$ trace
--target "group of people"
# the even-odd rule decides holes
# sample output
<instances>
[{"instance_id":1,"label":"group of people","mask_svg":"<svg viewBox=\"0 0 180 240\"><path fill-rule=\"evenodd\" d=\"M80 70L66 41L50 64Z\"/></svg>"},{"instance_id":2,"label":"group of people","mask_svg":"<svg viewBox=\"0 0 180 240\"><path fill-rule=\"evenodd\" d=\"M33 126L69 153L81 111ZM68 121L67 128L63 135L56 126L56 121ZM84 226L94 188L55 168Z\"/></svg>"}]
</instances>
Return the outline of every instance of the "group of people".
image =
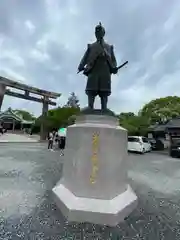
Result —
<instances>
[{"instance_id":1,"label":"group of people","mask_svg":"<svg viewBox=\"0 0 180 240\"><path fill-rule=\"evenodd\" d=\"M53 132L49 132L48 139L48 148L49 150L54 151L54 149L58 149L56 148L60 149L61 152L60 153L61 156L64 155L64 151L65 147L66 137L64 136L60 136L57 131L51 131Z\"/></svg>"}]
</instances>

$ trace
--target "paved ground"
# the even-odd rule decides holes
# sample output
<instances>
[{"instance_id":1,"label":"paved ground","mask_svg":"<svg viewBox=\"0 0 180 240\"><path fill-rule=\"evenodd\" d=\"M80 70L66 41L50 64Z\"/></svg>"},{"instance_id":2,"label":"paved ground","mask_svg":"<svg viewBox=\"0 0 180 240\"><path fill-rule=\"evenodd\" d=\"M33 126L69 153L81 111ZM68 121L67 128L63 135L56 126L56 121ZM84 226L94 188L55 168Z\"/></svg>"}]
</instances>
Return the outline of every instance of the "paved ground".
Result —
<instances>
[{"instance_id":1,"label":"paved ground","mask_svg":"<svg viewBox=\"0 0 180 240\"><path fill-rule=\"evenodd\" d=\"M13 142L13 143L16 142L35 142L39 141L39 137L35 135L36 136L30 136L26 134L20 134L4 133L6 134L1 135L3 134L0 134L0 143Z\"/></svg>"},{"instance_id":2,"label":"paved ground","mask_svg":"<svg viewBox=\"0 0 180 240\"><path fill-rule=\"evenodd\" d=\"M82 224L68 224L54 204L51 194L51 190L61 176L63 159L60 157L58 152L50 152L46 150L46 146L39 143L23 144L22 147L18 144L7 144L3 143L0 147L0 240L16 240L20 239L27 240L39 240L94 239L101 239L105 240L110 239L137 240L173 240L180 239L180 159L172 159L165 155L154 153L150 153L143 156L134 154L129 155L129 180L136 192L139 198L139 207L128 217L126 221L115 228L103 227L86 223Z\"/></svg>"}]
</instances>

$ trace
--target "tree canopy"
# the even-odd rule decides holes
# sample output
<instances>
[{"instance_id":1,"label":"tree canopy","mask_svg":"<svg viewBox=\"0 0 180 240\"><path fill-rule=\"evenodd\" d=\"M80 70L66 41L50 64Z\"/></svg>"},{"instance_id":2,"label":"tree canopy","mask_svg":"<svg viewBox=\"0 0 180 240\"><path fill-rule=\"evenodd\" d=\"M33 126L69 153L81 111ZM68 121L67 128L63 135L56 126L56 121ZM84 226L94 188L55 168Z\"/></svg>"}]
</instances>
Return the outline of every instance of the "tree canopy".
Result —
<instances>
[{"instance_id":1,"label":"tree canopy","mask_svg":"<svg viewBox=\"0 0 180 240\"><path fill-rule=\"evenodd\" d=\"M131 135L146 135L148 130L149 125L149 121L146 117L142 116L135 115L134 113L130 112L126 113L122 113L118 116L119 120L119 125L128 130L128 134Z\"/></svg>"},{"instance_id":2,"label":"tree canopy","mask_svg":"<svg viewBox=\"0 0 180 240\"><path fill-rule=\"evenodd\" d=\"M140 110L139 114L142 116L144 116L149 119L150 123L153 124L157 122L164 122L177 116L180 116L180 97L174 96L167 96L169 97L160 98L153 100L148 103Z\"/></svg>"},{"instance_id":3,"label":"tree canopy","mask_svg":"<svg viewBox=\"0 0 180 240\"><path fill-rule=\"evenodd\" d=\"M72 92L69 97L66 104L62 107L59 106L59 107L52 109L48 111L47 117L43 118L42 116L39 117L35 123L34 129L35 128L40 127L40 126L43 121L45 125L47 129L47 130L58 129L61 127L66 127L69 125L73 124L75 121L75 115L77 115L80 111L79 99L78 98L74 92Z\"/></svg>"},{"instance_id":4,"label":"tree canopy","mask_svg":"<svg viewBox=\"0 0 180 240\"><path fill-rule=\"evenodd\" d=\"M79 108L69 107L59 107L57 108L56 108L49 110L46 118L44 119L42 119L42 116L41 116L36 120L35 125L36 127L41 125L42 121L44 121L44 123L45 125L48 130L57 129L61 127L66 127L69 125L73 124L75 120L75 118L74 116L79 113L80 109Z\"/></svg>"},{"instance_id":5,"label":"tree canopy","mask_svg":"<svg viewBox=\"0 0 180 240\"><path fill-rule=\"evenodd\" d=\"M80 107L79 103L79 99L78 98L74 92L73 91L70 95L70 97L69 97L67 102L65 106L66 107L75 108L79 108Z\"/></svg>"}]
</instances>

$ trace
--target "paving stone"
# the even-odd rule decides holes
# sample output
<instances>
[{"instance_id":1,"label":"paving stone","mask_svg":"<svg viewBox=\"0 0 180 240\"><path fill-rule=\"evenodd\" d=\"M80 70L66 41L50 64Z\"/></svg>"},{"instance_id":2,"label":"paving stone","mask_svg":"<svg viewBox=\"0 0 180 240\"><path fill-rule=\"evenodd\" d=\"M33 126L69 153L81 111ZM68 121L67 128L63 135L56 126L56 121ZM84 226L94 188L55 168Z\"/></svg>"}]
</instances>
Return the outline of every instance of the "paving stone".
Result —
<instances>
[{"instance_id":1,"label":"paving stone","mask_svg":"<svg viewBox=\"0 0 180 240\"><path fill-rule=\"evenodd\" d=\"M7 143L0 147L0 159L1 163L0 168L0 240L17 240L21 239L26 240L41 240L91 239L106 240L110 239L114 240L118 239L129 240L180 240L180 234L180 160L170 158L164 154L150 153L144 155L130 154L128 159L129 173L129 181L139 198L138 208L122 223L113 228L85 223L80 224L72 223L68 223L54 203L51 192L52 187L58 182L61 176L64 158L60 156L58 151L52 152L48 151L46 145L39 143L20 144L14 143L13 145Z\"/></svg>"}]
</instances>

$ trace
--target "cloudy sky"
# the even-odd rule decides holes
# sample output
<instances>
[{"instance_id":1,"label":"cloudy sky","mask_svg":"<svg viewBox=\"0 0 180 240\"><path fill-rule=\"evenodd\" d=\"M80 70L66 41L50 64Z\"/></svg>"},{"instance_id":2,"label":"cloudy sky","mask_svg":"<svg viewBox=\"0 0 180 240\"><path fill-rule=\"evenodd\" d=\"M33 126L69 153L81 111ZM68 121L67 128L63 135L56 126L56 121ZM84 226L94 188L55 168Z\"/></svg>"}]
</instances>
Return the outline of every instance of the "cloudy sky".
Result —
<instances>
[{"instance_id":1,"label":"cloudy sky","mask_svg":"<svg viewBox=\"0 0 180 240\"><path fill-rule=\"evenodd\" d=\"M94 27L100 20L106 29L106 41L114 45L116 55L118 63L128 60L129 64L127 68L123 68L118 75L112 78L112 94L109 100L109 107L116 112L129 111L137 111L147 102L155 98L170 95L180 95L180 35L179 31L180 27L180 0L114 0L110 1L98 0L0 0L0 75L41 88L62 93L62 97L57 101L60 105L65 103L71 91L75 91L79 98L82 108L88 103L84 92L86 81L84 76L76 74L78 64L87 46L87 43L94 41ZM13 108L20 108L29 110L35 114L39 114L41 110L41 104L13 98L5 97L3 107L5 109L10 106ZM100 102L97 99L97 108Z\"/></svg>"}]
</instances>

